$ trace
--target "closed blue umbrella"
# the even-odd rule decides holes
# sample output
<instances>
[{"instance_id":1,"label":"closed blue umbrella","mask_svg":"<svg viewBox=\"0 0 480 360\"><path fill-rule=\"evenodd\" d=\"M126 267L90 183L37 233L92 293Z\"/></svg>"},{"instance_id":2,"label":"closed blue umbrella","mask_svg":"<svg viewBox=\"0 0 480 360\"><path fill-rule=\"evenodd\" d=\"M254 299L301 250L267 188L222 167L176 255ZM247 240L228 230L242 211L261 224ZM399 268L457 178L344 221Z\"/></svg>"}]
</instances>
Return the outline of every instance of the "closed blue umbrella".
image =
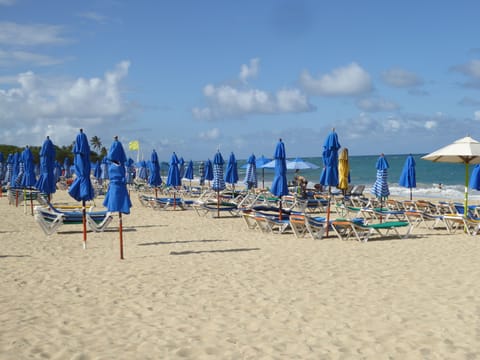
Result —
<instances>
[{"instance_id":1,"label":"closed blue umbrella","mask_svg":"<svg viewBox=\"0 0 480 360\"><path fill-rule=\"evenodd\" d=\"M226 187L223 174L223 170L224 160L219 150L214 156L213 163L213 178L212 189L217 192L217 218L220 214L219 210L220 204L220 191L224 190Z\"/></svg>"},{"instance_id":2,"label":"closed blue umbrella","mask_svg":"<svg viewBox=\"0 0 480 360\"><path fill-rule=\"evenodd\" d=\"M400 176L399 183L399 185L410 189L410 200L412 200L412 188L416 188L416 176L415 161L412 155L409 155L406 160Z\"/></svg>"},{"instance_id":3,"label":"closed blue umbrella","mask_svg":"<svg viewBox=\"0 0 480 360\"><path fill-rule=\"evenodd\" d=\"M155 150L152 150L151 159L149 164L150 170L150 174L148 180L148 184L151 186L155 188L155 197L157 197L157 187L161 185L162 184L162 180L160 174L160 166L158 158L158 156Z\"/></svg>"},{"instance_id":4,"label":"closed blue umbrella","mask_svg":"<svg viewBox=\"0 0 480 360\"><path fill-rule=\"evenodd\" d=\"M193 162L191 159L189 162L184 176L186 179L193 180L194 176L194 169Z\"/></svg>"},{"instance_id":5,"label":"closed blue umbrella","mask_svg":"<svg viewBox=\"0 0 480 360\"><path fill-rule=\"evenodd\" d=\"M383 153L381 156L377 159L376 166L377 171L376 180L373 186L372 185L371 193L375 195L376 197L380 199L381 205L380 207L383 208L383 202L390 194L388 184L388 171L389 165ZM382 219L380 216L380 222Z\"/></svg>"},{"instance_id":6,"label":"closed blue umbrella","mask_svg":"<svg viewBox=\"0 0 480 360\"><path fill-rule=\"evenodd\" d=\"M174 199L174 209L176 209L176 187L180 186L181 185L181 181L179 167L179 161L177 156L175 152L173 152L169 163L169 167L167 179L166 183L168 187L169 186L173 187Z\"/></svg>"},{"instance_id":7,"label":"closed blue umbrella","mask_svg":"<svg viewBox=\"0 0 480 360\"><path fill-rule=\"evenodd\" d=\"M281 197L289 194L289 192L286 174L287 173L286 164L286 154L284 144L280 138L277 144L274 155L275 163L275 175L273 180L271 189L271 193L280 198L279 205L279 219L282 220L282 202Z\"/></svg>"},{"instance_id":8,"label":"closed blue umbrella","mask_svg":"<svg viewBox=\"0 0 480 360\"><path fill-rule=\"evenodd\" d=\"M52 194L56 192L56 181L54 171L56 151L55 147L53 143L48 136L47 137L43 144L39 154L40 158L40 169L41 173L35 186L39 191L47 195L49 202Z\"/></svg>"},{"instance_id":9,"label":"closed blue umbrella","mask_svg":"<svg viewBox=\"0 0 480 360\"><path fill-rule=\"evenodd\" d=\"M6 170L4 178L4 183L10 185L13 172L13 154L9 154L7 157L6 166Z\"/></svg>"},{"instance_id":10,"label":"closed blue umbrella","mask_svg":"<svg viewBox=\"0 0 480 360\"><path fill-rule=\"evenodd\" d=\"M96 179L98 184L101 185L103 181L102 176L102 169L100 161L97 160L95 164L94 173L93 172L95 179Z\"/></svg>"},{"instance_id":11,"label":"closed blue umbrella","mask_svg":"<svg viewBox=\"0 0 480 360\"><path fill-rule=\"evenodd\" d=\"M200 186L203 186L205 182L205 162L201 161L199 164L199 170Z\"/></svg>"},{"instance_id":12,"label":"closed blue umbrella","mask_svg":"<svg viewBox=\"0 0 480 360\"><path fill-rule=\"evenodd\" d=\"M185 172L185 162L182 156L178 159L179 173L180 179L184 178Z\"/></svg>"},{"instance_id":13,"label":"closed blue umbrella","mask_svg":"<svg viewBox=\"0 0 480 360\"><path fill-rule=\"evenodd\" d=\"M74 165L76 178L71 185L68 192L71 197L78 201L82 201L83 223L83 245L86 250L87 231L86 230L86 215L85 202L94 199L95 194L90 177L91 170L90 155L90 148L86 134L85 134L82 128L76 138L73 150L74 156Z\"/></svg>"},{"instance_id":14,"label":"closed blue umbrella","mask_svg":"<svg viewBox=\"0 0 480 360\"><path fill-rule=\"evenodd\" d=\"M235 189L235 185L238 181L238 173L237 162L234 154L233 151L230 155L227 165L224 178L225 182L231 184L233 188L233 190Z\"/></svg>"},{"instance_id":15,"label":"closed blue umbrella","mask_svg":"<svg viewBox=\"0 0 480 360\"><path fill-rule=\"evenodd\" d=\"M109 178L109 166L107 158L107 156L104 156L100 165L101 169L101 176L102 180L108 180Z\"/></svg>"},{"instance_id":16,"label":"closed blue umbrella","mask_svg":"<svg viewBox=\"0 0 480 360\"><path fill-rule=\"evenodd\" d=\"M148 177L147 166L147 164L143 159L139 164L137 175L138 178L144 180L142 181L146 181Z\"/></svg>"},{"instance_id":17,"label":"closed blue umbrella","mask_svg":"<svg viewBox=\"0 0 480 360\"><path fill-rule=\"evenodd\" d=\"M209 187L210 185L210 181L212 181L214 177L213 170L213 165L210 159L209 158L205 164L205 180L209 181Z\"/></svg>"},{"instance_id":18,"label":"closed blue umbrella","mask_svg":"<svg viewBox=\"0 0 480 360\"><path fill-rule=\"evenodd\" d=\"M248 158L247 163L247 168L245 177L244 182L247 186L248 189L256 188L257 187L257 183L256 162L256 158L254 154L253 154Z\"/></svg>"},{"instance_id":19,"label":"closed blue umbrella","mask_svg":"<svg viewBox=\"0 0 480 360\"><path fill-rule=\"evenodd\" d=\"M16 181L20 170L19 168L20 166L19 165L20 161L19 160L20 154L17 152L13 154L12 171L12 172L10 180L10 186L12 187L16 187Z\"/></svg>"},{"instance_id":20,"label":"closed blue umbrella","mask_svg":"<svg viewBox=\"0 0 480 360\"><path fill-rule=\"evenodd\" d=\"M54 171L53 169L55 183L57 183L60 179L62 172L62 167L60 163L56 160L54 163Z\"/></svg>"},{"instance_id":21,"label":"closed blue umbrella","mask_svg":"<svg viewBox=\"0 0 480 360\"><path fill-rule=\"evenodd\" d=\"M474 168L471 175L469 183L469 185L471 189L480 190L480 166L478 163Z\"/></svg>"},{"instance_id":22,"label":"closed blue umbrella","mask_svg":"<svg viewBox=\"0 0 480 360\"><path fill-rule=\"evenodd\" d=\"M107 193L104 200L103 205L111 212L119 212L120 258L124 260L123 251L123 237L122 214L129 214L132 204L128 193L126 181L126 163L127 159L122 144L118 139L115 135L114 141L111 146L107 155L107 159L109 166L109 177L110 179Z\"/></svg>"},{"instance_id":23,"label":"closed blue umbrella","mask_svg":"<svg viewBox=\"0 0 480 360\"><path fill-rule=\"evenodd\" d=\"M33 155L31 151L29 146L27 146L22 153L22 159L24 167L24 172L20 182L20 186L24 189L24 201L26 201L26 189L30 189L30 197L31 213L33 217L33 199L31 193L32 188L34 187L37 182L35 172L35 167L33 159Z\"/></svg>"},{"instance_id":24,"label":"closed blue umbrella","mask_svg":"<svg viewBox=\"0 0 480 360\"><path fill-rule=\"evenodd\" d=\"M320 184L324 186L328 186L328 194L327 217L326 221L329 225L330 215L330 208L331 186L337 186L339 182L338 165L338 151L341 146L339 142L338 137L336 133L333 128L331 133L327 137L323 146L323 151L322 155L324 167L321 174L320 179ZM329 227L327 224L326 230L326 235L328 236Z\"/></svg>"},{"instance_id":25,"label":"closed blue umbrella","mask_svg":"<svg viewBox=\"0 0 480 360\"><path fill-rule=\"evenodd\" d=\"M134 181L135 168L134 167L134 160L130 158L129 158L126 163L125 165L126 171L126 183L131 185Z\"/></svg>"},{"instance_id":26,"label":"closed blue umbrella","mask_svg":"<svg viewBox=\"0 0 480 360\"><path fill-rule=\"evenodd\" d=\"M72 177L71 170L70 161L68 157L65 157L63 165L64 171L64 175L65 179L68 179Z\"/></svg>"},{"instance_id":27,"label":"closed blue umbrella","mask_svg":"<svg viewBox=\"0 0 480 360\"><path fill-rule=\"evenodd\" d=\"M5 162L4 156L2 152L0 152L0 184L1 186L4 176L5 169L5 165L4 160ZM0 193L0 198L2 195L0 191Z\"/></svg>"}]
</instances>

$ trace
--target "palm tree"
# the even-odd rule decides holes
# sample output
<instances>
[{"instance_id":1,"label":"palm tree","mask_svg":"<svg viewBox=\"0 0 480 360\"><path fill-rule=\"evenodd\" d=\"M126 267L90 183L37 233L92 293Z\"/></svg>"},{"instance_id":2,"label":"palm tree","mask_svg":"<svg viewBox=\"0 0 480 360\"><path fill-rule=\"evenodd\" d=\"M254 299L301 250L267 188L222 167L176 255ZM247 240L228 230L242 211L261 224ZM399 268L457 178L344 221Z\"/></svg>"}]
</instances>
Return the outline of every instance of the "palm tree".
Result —
<instances>
[{"instance_id":1,"label":"palm tree","mask_svg":"<svg viewBox=\"0 0 480 360\"><path fill-rule=\"evenodd\" d=\"M101 139L97 136L93 136L90 140L90 142L94 150L95 149L97 151L101 150L102 146L102 144Z\"/></svg>"}]
</instances>

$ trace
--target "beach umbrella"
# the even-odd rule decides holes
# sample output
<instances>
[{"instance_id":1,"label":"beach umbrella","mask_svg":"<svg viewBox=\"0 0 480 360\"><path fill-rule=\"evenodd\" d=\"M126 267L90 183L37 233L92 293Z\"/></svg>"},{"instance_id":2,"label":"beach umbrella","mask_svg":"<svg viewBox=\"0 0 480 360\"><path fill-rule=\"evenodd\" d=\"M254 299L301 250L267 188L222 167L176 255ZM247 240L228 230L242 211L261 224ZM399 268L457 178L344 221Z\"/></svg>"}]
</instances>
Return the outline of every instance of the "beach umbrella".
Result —
<instances>
[{"instance_id":1,"label":"beach umbrella","mask_svg":"<svg viewBox=\"0 0 480 360\"><path fill-rule=\"evenodd\" d=\"M244 182L247 186L248 189L256 188L257 187L257 183L256 162L256 158L254 154L253 154L248 158L247 163L247 168L245 177Z\"/></svg>"},{"instance_id":2,"label":"beach umbrella","mask_svg":"<svg viewBox=\"0 0 480 360\"><path fill-rule=\"evenodd\" d=\"M102 176L102 168L100 163L101 162L97 160L95 164L94 170L93 174L95 178L97 181L97 183L101 185L103 181Z\"/></svg>"},{"instance_id":3,"label":"beach umbrella","mask_svg":"<svg viewBox=\"0 0 480 360\"><path fill-rule=\"evenodd\" d=\"M107 155L107 159L109 166L109 183L107 192L103 204L110 212L119 212L119 225L120 247L120 259L124 259L123 248L123 235L122 214L129 214L132 204L127 190L126 175L126 163L127 159L121 142L119 141L116 135Z\"/></svg>"},{"instance_id":4,"label":"beach umbrella","mask_svg":"<svg viewBox=\"0 0 480 360\"><path fill-rule=\"evenodd\" d=\"M63 165L64 171L64 175L65 179L68 179L72 177L71 170L70 161L68 157L65 157Z\"/></svg>"},{"instance_id":5,"label":"beach umbrella","mask_svg":"<svg viewBox=\"0 0 480 360\"><path fill-rule=\"evenodd\" d=\"M4 161L5 161L4 156L2 152L0 152L0 185L2 185L2 183L4 175L5 166ZM2 192L0 191L0 197L2 196ZM0 189L1 190L1 187Z\"/></svg>"},{"instance_id":6,"label":"beach umbrella","mask_svg":"<svg viewBox=\"0 0 480 360\"><path fill-rule=\"evenodd\" d=\"M108 161L107 156L104 156L100 164L101 170L101 176L102 180L108 180L109 178L109 165Z\"/></svg>"},{"instance_id":7,"label":"beach umbrella","mask_svg":"<svg viewBox=\"0 0 480 360\"><path fill-rule=\"evenodd\" d=\"M262 189L264 189L265 188L264 183L264 175L265 169L264 165L270 162L273 159L266 158L263 154L261 157L256 159L256 168L258 169L262 169Z\"/></svg>"},{"instance_id":8,"label":"beach umbrella","mask_svg":"<svg viewBox=\"0 0 480 360\"><path fill-rule=\"evenodd\" d=\"M412 200L412 188L416 188L416 170L415 168L416 164L414 159L412 155L409 155L406 160L400 176L399 183L399 185L410 189L410 200Z\"/></svg>"},{"instance_id":9,"label":"beach umbrella","mask_svg":"<svg viewBox=\"0 0 480 360\"><path fill-rule=\"evenodd\" d=\"M226 183L225 185L223 170L224 160L219 150L218 150L214 157L213 162L213 178L212 189L217 192L217 217L219 217L220 197L220 192L226 188Z\"/></svg>"},{"instance_id":10,"label":"beach umbrella","mask_svg":"<svg viewBox=\"0 0 480 360\"><path fill-rule=\"evenodd\" d=\"M126 173L126 182L129 186L130 185L134 183L135 169L134 165L134 161L132 158L128 158L126 164L125 163Z\"/></svg>"},{"instance_id":11,"label":"beach umbrella","mask_svg":"<svg viewBox=\"0 0 480 360\"><path fill-rule=\"evenodd\" d=\"M305 161L301 158L298 157L293 160L287 162L287 170L294 170L313 169L317 169L320 167L310 162L306 161Z\"/></svg>"},{"instance_id":12,"label":"beach umbrella","mask_svg":"<svg viewBox=\"0 0 480 360\"><path fill-rule=\"evenodd\" d=\"M33 159L33 155L29 146L26 146L22 153L22 160L24 168L23 176L21 178L20 185L23 189L24 197L24 204L26 207L26 189L30 189L30 197L31 213L33 217L33 206L32 189L35 185L37 181L35 174L35 167Z\"/></svg>"},{"instance_id":13,"label":"beach umbrella","mask_svg":"<svg viewBox=\"0 0 480 360\"><path fill-rule=\"evenodd\" d=\"M281 138L277 144L274 155L275 163L275 174L270 192L279 198L279 219L282 220L282 196L290 194L289 192L286 174L287 173L286 164L286 157L285 146Z\"/></svg>"},{"instance_id":14,"label":"beach umbrella","mask_svg":"<svg viewBox=\"0 0 480 360\"><path fill-rule=\"evenodd\" d=\"M326 234L328 237L330 216L331 186L338 186L339 181L338 168L338 151L341 146L339 142L338 137L334 128L331 133L326 137L323 147L323 151L322 156L324 167L321 174L320 179L320 184L324 186L328 186L328 200L327 205L326 230Z\"/></svg>"},{"instance_id":15,"label":"beach umbrella","mask_svg":"<svg viewBox=\"0 0 480 360\"><path fill-rule=\"evenodd\" d=\"M95 195L93 187L91 183L90 175L91 171L90 154L90 148L86 134L85 134L82 128L76 138L73 149L74 157L74 166L76 178L71 185L68 191L69 195L77 201L82 201L83 225L83 244L85 250L86 248L87 235L86 222L86 213L85 202L94 199Z\"/></svg>"},{"instance_id":16,"label":"beach umbrella","mask_svg":"<svg viewBox=\"0 0 480 360\"><path fill-rule=\"evenodd\" d=\"M480 164L480 142L468 136L453 142L453 143L422 157L422 159L436 162L459 163L463 163L465 167L465 184L464 207L464 216L467 216L468 201L469 167L470 164Z\"/></svg>"},{"instance_id":17,"label":"beach umbrella","mask_svg":"<svg viewBox=\"0 0 480 360\"><path fill-rule=\"evenodd\" d=\"M181 181L179 167L179 160L175 152L173 152L169 164L168 176L167 177L166 185L169 186L173 187L174 199L174 210L176 207L176 188L181 185Z\"/></svg>"},{"instance_id":18,"label":"beach umbrella","mask_svg":"<svg viewBox=\"0 0 480 360\"><path fill-rule=\"evenodd\" d=\"M53 143L48 135L43 143L41 149L39 153L40 159L40 171L41 173L35 185L36 188L41 192L47 195L49 202L51 198L51 194L56 193L56 184L54 172L55 161L56 151L55 147Z\"/></svg>"},{"instance_id":19,"label":"beach umbrella","mask_svg":"<svg viewBox=\"0 0 480 360\"><path fill-rule=\"evenodd\" d=\"M13 154L9 154L7 157L6 166L6 170L4 178L4 183L9 185L11 184L11 180L13 173Z\"/></svg>"},{"instance_id":20,"label":"beach umbrella","mask_svg":"<svg viewBox=\"0 0 480 360\"><path fill-rule=\"evenodd\" d=\"M185 171L185 162L182 156L178 160L179 174L180 180L180 182L183 177L184 179Z\"/></svg>"},{"instance_id":21,"label":"beach umbrella","mask_svg":"<svg viewBox=\"0 0 480 360\"><path fill-rule=\"evenodd\" d=\"M342 190L343 194L345 195L346 190L348 189L350 169L349 166L349 162L348 149L344 148L340 151L338 161L338 173L339 179L337 187Z\"/></svg>"},{"instance_id":22,"label":"beach umbrella","mask_svg":"<svg viewBox=\"0 0 480 360\"><path fill-rule=\"evenodd\" d=\"M152 150L151 159L149 163L150 170L150 174L148 180L148 184L155 189L155 197L157 197L157 187L161 185L162 184L162 180L160 174L160 166L158 158L158 156L155 150Z\"/></svg>"},{"instance_id":23,"label":"beach umbrella","mask_svg":"<svg viewBox=\"0 0 480 360\"><path fill-rule=\"evenodd\" d=\"M213 165L210 159L207 159L207 161L205 164L205 180L208 180L209 182L209 187L210 185L210 181L212 181L214 177L213 169Z\"/></svg>"},{"instance_id":24,"label":"beach umbrella","mask_svg":"<svg viewBox=\"0 0 480 360\"><path fill-rule=\"evenodd\" d=\"M381 156L377 159L376 166L377 171L376 176L376 180L372 187L371 192L375 196L380 199L380 208L383 209L383 202L390 194L388 183L388 171L389 165L383 153ZM380 217L380 221L383 219Z\"/></svg>"},{"instance_id":25,"label":"beach umbrella","mask_svg":"<svg viewBox=\"0 0 480 360\"><path fill-rule=\"evenodd\" d=\"M476 190L480 190L480 164L477 164L474 168L470 177L470 181L469 184L470 188Z\"/></svg>"},{"instance_id":26,"label":"beach umbrella","mask_svg":"<svg viewBox=\"0 0 480 360\"><path fill-rule=\"evenodd\" d=\"M235 185L238 181L238 173L237 162L234 153L232 152L227 163L224 179L226 183L228 183L232 185L233 192L235 193ZM235 196L235 194L232 195Z\"/></svg>"},{"instance_id":27,"label":"beach umbrella","mask_svg":"<svg viewBox=\"0 0 480 360\"><path fill-rule=\"evenodd\" d=\"M138 168L137 173L137 177L145 182L148 178L147 165L146 161L143 160L138 163L137 162Z\"/></svg>"},{"instance_id":28,"label":"beach umbrella","mask_svg":"<svg viewBox=\"0 0 480 360\"><path fill-rule=\"evenodd\" d=\"M185 172L184 177L185 178L189 180L190 180L190 189L191 187L191 181L193 180L194 176L194 169L193 162L191 159L188 164Z\"/></svg>"},{"instance_id":29,"label":"beach umbrella","mask_svg":"<svg viewBox=\"0 0 480 360\"><path fill-rule=\"evenodd\" d=\"M55 159L54 166L54 171L53 169L54 176L54 180L56 184L60 179L62 171L62 167L60 163L56 160Z\"/></svg>"},{"instance_id":30,"label":"beach umbrella","mask_svg":"<svg viewBox=\"0 0 480 360\"><path fill-rule=\"evenodd\" d=\"M200 186L203 186L205 182L205 163L206 162L202 161L199 164L199 166L198 171L199 169Z\"/></svg>"}]
</instances>

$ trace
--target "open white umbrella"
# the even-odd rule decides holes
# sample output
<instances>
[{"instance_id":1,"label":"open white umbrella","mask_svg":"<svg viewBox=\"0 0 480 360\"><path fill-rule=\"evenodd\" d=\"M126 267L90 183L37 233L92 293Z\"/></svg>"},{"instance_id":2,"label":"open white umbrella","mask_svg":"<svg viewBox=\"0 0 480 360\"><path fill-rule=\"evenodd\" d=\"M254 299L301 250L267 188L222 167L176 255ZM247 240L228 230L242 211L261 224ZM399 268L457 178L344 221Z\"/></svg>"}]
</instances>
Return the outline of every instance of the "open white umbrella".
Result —
<instances>
[{"instance_id":1,"label":"open white umbrella","mask_svg":"<svg viewBox=\"0 0 480 360\"><path fill-rule=\"evenodd\" d=\"M422 157L422 159L436 162L459 163L463 163L465 166L465 186L464 209L464 215L467 216L468 200L468 188L469 166L471 164L480 164L480 142L468 136L461 139L457 140L451 144Z\"/></svg>"}]
</instances>

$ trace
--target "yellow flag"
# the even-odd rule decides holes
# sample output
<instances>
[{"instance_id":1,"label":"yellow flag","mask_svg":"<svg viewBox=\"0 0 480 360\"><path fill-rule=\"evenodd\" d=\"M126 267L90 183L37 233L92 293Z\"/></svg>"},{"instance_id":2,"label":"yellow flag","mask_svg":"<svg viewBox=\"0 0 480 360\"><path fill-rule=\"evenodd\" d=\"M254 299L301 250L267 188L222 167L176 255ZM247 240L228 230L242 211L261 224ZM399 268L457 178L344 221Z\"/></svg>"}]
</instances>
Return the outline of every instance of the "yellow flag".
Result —
<instances>
[{"instance_id":1,"label":"yellow flag","mask_svg":"<svg viewBox=\"0 0 480 360\"><path fill-rule=\"evenodd\" d=\"M138 140L133 140L135 141L130 141L129 144L129 150L139 150L139 144Z\"/></svg>"}]
</instances>

